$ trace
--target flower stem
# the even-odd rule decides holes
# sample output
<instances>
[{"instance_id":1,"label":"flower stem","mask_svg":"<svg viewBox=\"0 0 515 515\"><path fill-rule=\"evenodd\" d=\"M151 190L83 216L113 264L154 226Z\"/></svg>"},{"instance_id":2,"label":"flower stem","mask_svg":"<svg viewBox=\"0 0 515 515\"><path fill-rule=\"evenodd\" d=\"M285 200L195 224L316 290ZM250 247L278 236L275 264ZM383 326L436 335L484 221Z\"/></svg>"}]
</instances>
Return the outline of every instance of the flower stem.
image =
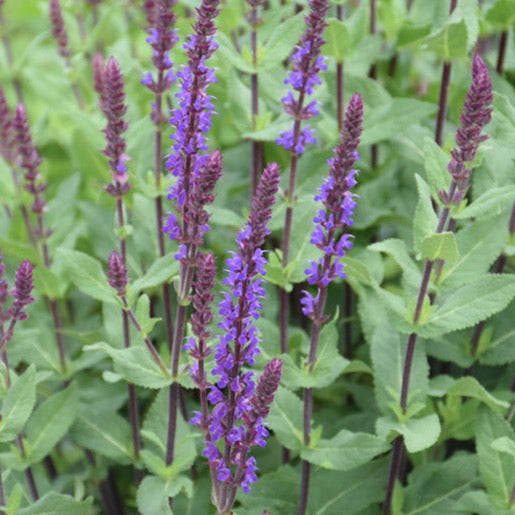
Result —
<instances>
[{"instance_id":1,"label":"flower stem","mask_svg":"<svg viewBox=\"0 0 515 515\"><path fill-rule=\"evenodd\" d=\"M251 201L254 196L258 186L260 174L263 166L263 146L261 142L253 140L252 144L251 195ZM250 75L251 83L251 96L252 126L254 132L257 127L257 117L259 113L259 89L258 74L254 73ZM250 21L252 28L250 36L251 42L252 63L255 68L257 65L257 25L258 21L257 6L253 4L250 15Z\"/></svg>"},{"instance_id":2,"label":"flower stem","mask_svg":"<svg viewBox=\"0 0 515 515\"><path fill-rule=\"evenodd\" d=\"M139 459L139 455L141 446L138 407L138 403L134 384L128 382L129 412L129 416L132 432L132 438L133 442L135 459ZM120 254L125 268L127 268L126 245L125 238L122 233L125 224L124 215L124 210L121 192L120 191L120 186L117 182L118 194L116 200L116 208L118 224L120 232L119 244L120 246ZM122 308L122 326L124 347L129 348L131 344L130 340L129 321L129 316L126 310Z\"/></svg>"},{"instance_id":3,"label":"flower stem","mask_svg":"<svg viewBox=\"0 0 515 515\"><path fill-rule=\"evenodd\" d=\"M403 444L402 437L399 437L395 440L392 452L392 456L385 500L383 507L383 515L389 515L391 512L391 504L395 482L399 472L399 466L403 450ZM412 332L409 336L406 352L404 359L400 398L400 406L403 412L406 412L409 388L410 376L417 334ZM424 266L421 283L419 289L413 319L414 324L418 323L421 315L424 301L427 292L431 274L435 261L430 260L426 260ZM436 231L437 235L443 231L449 215L449 207L445 205L440 214ZM452 199L457 187L457 183L454 178L451 182L448 193L448 198Z\"/></svg>"},{"instance_id":4,"label":"flower stem","mask_svg":"<svg viewBox=\"0 0 515 515\"><path fill-rule=\"evenodd\" d=\"M377 25L376 21L377 17L377 9L376 0L370 0L370 18L369 33L374 36L377 32ZM373 169L377 168L378 162L378 143L371 144L371 168ZM371 79L377 80L377 63L374 62L371 66L368 74Z\"/></svg>"},{"instance_id":5,"label":"flower stem","mask_svg":"<svg viewBox=\"0 0 515 515\"><path fill-rule=\"evenodd\" d=\"M496 70L499 75L503 74L506 49L508 37L508 31L504 30L501 34L498 51L498 56L496 66Z\"/></svg>"},{"instance_id":6,"label":"flower stem","mask_svg":"<svg viewBox=\"0 0 515 515\"><path fill-rule=\"evenodd\" d=\"M439 97L439 104L437 118L437 123L435 129L435 142L440 146L443 144L443 133L447 107L448 94L451 74L451 63L447 61L443 65L441 83ZM457 0L451 0L450 9L450 14L452 14L455 9L457 4Z\"/></svg>"}]
</instances>

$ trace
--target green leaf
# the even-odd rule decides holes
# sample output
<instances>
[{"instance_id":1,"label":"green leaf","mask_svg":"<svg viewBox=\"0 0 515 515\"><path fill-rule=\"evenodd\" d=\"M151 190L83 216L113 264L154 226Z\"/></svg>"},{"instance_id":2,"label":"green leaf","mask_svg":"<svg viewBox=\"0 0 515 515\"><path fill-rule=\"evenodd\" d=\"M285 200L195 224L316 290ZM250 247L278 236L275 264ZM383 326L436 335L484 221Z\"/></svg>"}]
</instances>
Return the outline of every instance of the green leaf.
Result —
<instances>
[{"instance_id":1,"label":"green leaf","mask_svg":"<svg viewBox=\"0 0 515 515\"><path fill-rule=\"evenodd\" d=\"M506 437L512 441L515 441L515 433L509 423L499 414L480 407L478 413L476 431L476 445L479 462L480 477L493 502L501 508L510 508L510 500L515 480L515 470L513 458L510 454L496 450L492 444L500 438Z\"/></svg>"},{"instance_id":2,"label":"green leaf","mask_svg":"<svg viewBox=\"0 0 515 515\"><path fill-rule=\"evenodd\" d=\"M76 443L101 455L111 459L122 465L126 465L132 463L133 459L133 455L131 435L131 429L127 420L111 410L88 404L81 404L78 413L77 419L72 428L72 436Z\"/></svg>"},{"instance_id":3,"label":"green leaf","mask_svg":"<svg viewBox=\"0 0 515 515\"><path fill-rule=\"evenodd\" d=\"M417 252L422 252L422 243L426 237L433 235L437 227L438 219L431 204L431 193L428 185L417 173L415 176L419 198L415 213L413 229L414 247Z\"/></svg>"},{"instance_id":4,"label":"green leaf","mask_svg":"<svg viewBox=\"0 0 515 515\"><path fill-rule=\"evenodd\" d=\"M261 476L256 484L252 486L250 493L246 494L242 492L238 488L237 499L243 506L241 509L243 515L257 513L262 514L263 510L267 510L271 513L294 513L297 507L300 478L299 471L288 465L283 465L272 472L266 473ZM247 509L251 509L247 513Z\"/></svg>"},{"instance_id":5,"label":"green leaf","mask_svg":"<svg viewBox=\"0 0 515 515\"><path fill-rule=\"evenodd\" d=\"M162 415L168 412L168 401L169 389L167 388L159 391L146 417L143 425L142 436L149 444L149 448L152 448L154 455L159 458L159 466L155 461L149 469L152 473L168 479L179 477L180 472L188 470L196 459L195 436L191 429L191 425L180 416L177 421L176 438L174 460L171 466L166 467L165 463L167 432L167 418ZM145 465L150 465L149 461L145 459Z\"/></svg>"},{"instance_id":6,"label":"green leaf","mask_svg":"<svg viewBox=\"0 0 515 515\"><path fill-rule=\"evenodd\" d=\"M449 157L445 151L431 138L425 136L424 140L423 151L423 159L426 176L427 181L430 187L430 190L435 198L438 191L448 191L451 176L448 171L447 166L449 161Z\"/></svg>"},{"instance_id":7,"label":"green leaf","mask_svg":"<svg viewBox=\"0 0 515 515\"><path fill-rule=\"evenodd\" d=\"M218 47L216 54L220 62L227 62L231 64L239 70L249 74L256 73L256 69L252 65L242 58L242 56L235 50L233 45L229 38L224 33L219 31L216 36Z\"/></svg>"},{"instance_id":8,"label":"green leaf","mask_svg":"<svg viewBox=\"0 0 515 515\"><path fill-rule=\"evenodd\" d=\"M493 503L486 492L483 490L474 490L466 493L455 502L454 507L455 511L462 513L473 513L479 515L512 515L513 511L508 509L503 510Z\"/></svg>"},{"instance_id":9,"label":"green leaf","mask_svg":"<svg viewBox=\"0 0 515 515\"><path fill-rule=\"evenodd\" d=\"M290 54L293 47L297 44L305 26L304 21L304 13L298 13L297 15L288 17L285 21L278 25L266 42L263 48L263 55L258 65L259 70L265 70L280 65Z\"/></svg>"},{"instance_id":10,"label":"green leaf","mask_svg":"<svg viewBox=\"0 0 515 515\"><path fill-rule=\"evenodd\" d=\"M389 439L394 435L402 435L404 438L404 443L407 450L411 453L418 452L430 447L436 443L440 434L441 429L439 419L435 413L418 419L412 418L405 423L399 423L387 418L383 417L378 418L376 422L376 431L379 437L384 440Z\"/></svg>"},{"instance_id":11,"label":"green leaf","mask_svg":"<svg viewBox=\"0 0 515 515\"><path fill-rule=\"evenodd\" d=\"M467 284L448 297L432 314L426 323L420 325L420 335L427 337L438 336L450 332L470 327L504 309L515 295L515 276L507 274L494 274L481 277Z\"/></svg>"},{"instance_id":12,"label":"green leaf","mask_svg":"<svg viewBox=\"0 0 515 515\"><path fill-rule=\"evenodd\" d=\"M475 456L463 456L455 455L444 462L432 463L423 463L417 466L409 476L408 485L405 490L405 500L402 513L406 515L438 515L456 513L455 508L456 501L472 489L472 485L477 481L477 462Z\"/></svg>"},{"instance_id":13,"label":"green leaf","mask_svg":"<svg viewBox=\"0 0 515 515\"><path fill-rule=\"evenodd\" d=\"M193 484L190 479L184 476L179 476L172 479L165 479L154 476L146 476L138 487L137 496L138 510L144 515L170 515L173 513L170 508L169 498L175 496L181 491L191 498L193 488Z\"/></svg>"},{"instance_id":14,"label":"green leaf","mask_svg":"<svg viewBox=\"0 0 515 515\"><path fill-rule=\"evenodd\" d=\"M123 377L127 382L148 388L158 389L166 387L172 383L172 376L164 373L151 356L147 348L140 345L133 345L129 348L117 349L112 347L103 341L95 344L85 347L86 351L102 349L113 359L115 371Z\"/></svg>"},{"instance_id":15,"label":"green leaf","mask_svg":"<svg viewBox=\"0 0 515 515\"><path fill-rule=\"evenodd\" d=\"M143 276L131 283L129 289L131 296L136 294L144 289L151 288L162 285L164 283L169 281L178 274L179 264L172 254L168 254L157 259Z\"/></svg>"},{"instance_id":16,"label":"green leaf","mask_svg":"<svg viewBox=\"0 0 515 515\"><path fill-rule=\"evenodd\" d=\"M515 441L507 436L503 436L493 441L491 445L496 451L503 452L510 455L515 459Z\"/></svg>"},{"instance_id":17,"label":"green leaf","mask_svg":"<svg viewBox=\"0 0 515 515\"><path fill-rule=\"evenodd\" d=\"M70 280L79 290L93 298L103 302L114 304L119 304L115 290L111 287L99 261L84 253L78 251L62 248L58 248L56 255L56 260Z\"/></svg>"},{"instance_id":18,"label":"green leaf","mask_svg":"<svg viewBox=\"0 0 515 515\"><path fill-rule=\"evenodd\" d=\"M329 386L345 369L349 362L339 354L337 347L338 341L338 334L335 325L335 320L324 326L320 334L320 342L314 367L312 372L309 371L309 367L305 362L301 368L297 367L289 355L283 355L283 381L290 389L295 390L301 388L323 388Z\"/></svg>"},{"instance_id":19,"label":"green leaf","mask_svg":"<svg viewBox=\"0 0 515 515\"><path fill-rule=\"evenodd\" d=\"M505 29L512 27L515 22L515 0L498 0L488 11L486 15L486 21L501 27Z\"/></svg>"},{"instance_id":20,"label":"green leaf","mask_svg":"<svg viewBox=\"0 0 515 515\"><path fill-rule=\"evenodd\" d=\"M140 335L141 333L142 338L146 337L152 330L157 322L161 320L160 318L154 318L150 316L150 300L148 295L144 294L139 297L137 303L135 314L136 319L141 327Z\"/></svg>"},{"instance_id":21,"label":"green leaf","mask_svg":"<svg viewBox=\"0 0 515 515\"><path fill-rule=\"evenodd\" d=\"M405 22L406 12L406 3L402 0L382 0L378 6L378 17L383 28L384 29L387 40L391 41L395 39L399 31Z\"/></svg>"},{"instance_id":22,"label":"green leaf","mask_svg":"<svg viewBox=\"0 0 515 515\"><path fill-rule=\"evenodd\" d=\"M454 58L462 58L466 57L468 40L467 23L462 19L459 21L445 24L441 29L425 38L424 49L435 52L438 57L445 61L448 61Z\"/></svg>"},{"instance_id":23,"label":"green leaf","mask_svg":"<svg viewBox=\"0 0 515 515\"><path fill-rule=\"evenodd\" d=\"M66 434L76 418L78 407L78 395L76 386L72 384L65 389L54 394L38 406L27 425L26 432L26 438L28 442L27 459L29 463L36 463L49 454L55 446Z\"/></svg>"},{"instance_id":24,"label":"green leaf","mask_svg":"<svg viewBox=\"0 0 515 515\"><path fill-rule=\"evenodd\" d=\"M508 215L506 213L498 217L475 222L457 233L456 237L459 253L459 259L452 264L446 263L443 269L440 284L441 288L447 290L455 289L489 271L490 267L502 251L508 236Z\"/></svg>"},{"instance_id":25,"label":"green leaf","mask_svg":"<svg viewBox=\"0 0 515 515\"><path fill-rule=\"evenodd\" d=\"M454 233L450 232L441 232L443 233L434 234L427 236L423 239L421 246L421 251L422 257L431 260L441 259L447 262L452 263L456 262L459 258L459 252Z\"/></svg>"},{"instance_id":26,"label":"green leaf","mask_svg":"<svg viewBox=\"0 0 515 515\"><path fill-rule=\"evenodd\" d=\"M458 219L481 218L481 220L495 216L501 213L506 209L512 206L515 196L515 185L510 185L503 186L490 189L477 198L474 202L466 207L461 211L453 213L453 218Z\"/></svg>"},{"instance_id":27,"label":"green leaf","mask_svg":"<svg viewBox=\"0 0 515 515\"><path fill-rule=\"evenodd\" d=\"M34 286L36 290L50 299L54 300L63 298L66 288L66 282L62 281L54 272L43 266L39 266L34 269Z\"/></svg>"},{"instance_id":28,"label":"green leaf","mask_svg":"<svg viewBox=\"0 0 515 515\"><path fill-rule=\"evenodd\" d=\"M324 55L331 56L337 61L342 61L350 54L350 37L349 32L344 22L334 18L327 19L327 27L324 34L324 39L326 40L327 44L325 48Z\"/></svg>"},{"instance_id":29,"label":"green leaf","mask_svg":"<svg viewBox=\"0 0 515 515\"><path fill-rule=\"evenodd\" d=\"M507 408L509 404L494 397L473 377L468 376L466 377L462 377L455 381L453 385L447 390L447 395L455 395L475 398L486 404L488 406L493 410L498 410L501 408Z\"/></svg>"},{"instance_id":30,"label":"green leaf","mask_svg":"<svg viewBox=\"0 0 515 515\"><path fill-rule=\"evenodd\" d=\"M408 253L405 242L399 239L391 238L369 245L367 248L373 251L382 252L392 257L402 270L403 276L407 284L416 289L420 284L421 278L421 274L417 266Z\"/></svg>"},{"instance_id":31,"label":"green leaf","mask_svg":"<svg viewBox=\"0 0 515 515\"><path fill-rule=\"evenodd\" d=\"M36 400L36 370L34 365L30 365L30 367L20 376L15 379L13 374L13 383L9 389L2 403L0 426L0 442L7 442L13 440L22 430L30 416L34 407Z\"/></svg>"},{"instance_id":32,"label":"green leaf","mask_svg":"<svg viewBox=\"0 0 515 515\"><path fill-rule=\"evenodd\" d=\"M380 459L345 472L338 472L318 469L311 479L312 484L309 496L309 513L313 515L344 515L375 513L373 505L384 499L385 489L385 478L387 474L388 459ZM294 513L295 509L287 511L279 511L276 513ZM298 491L298 487L294 490Z\"/></svg>"},{"instance_id":33,"label":"green leaf","mask_svg":"<svg viewBox=\"0 0 515 515\"><path fill-rule=\"evenodd\" d=\"M386 321L376 327L369 340L371 351L371 356L374 373L374 385L377 404L382 413L388 416L392 416L391 403L392 399L398 405L400 401L400 394L402 383L403 370L407 344L407 338L399 335ZM408 396L408 408L412 403L423 402L429 387L428 383L429 367L424 351L423 346L417 345L414 350Z\"/></svg>"},{"instance_id":34,"label":"green leaf","mask_svg":"<svg viewBox=\"0 0 515 515\"><path fill-rule=\"evenodd\" d=\"M382 141L388 140L406 130L411 126L429 118L436 112L436 106L431 103L413 99L405 98L395 98L374 109L371 114L365 118L363 125L363 136L361 140L361 145L368 145Z\"/></svg>"},{"instance_id":35,"label":"green leaf","mask_svg":"<svg viewBox=\"0 0 515 515\"><path fill-rule=\"evenodd\" d=\"M267 420L268 424L275 434L279 442L284 446L293 450L300 450L303 446L303 402L293 393L280 386L277 391L269 414Z\"/></svg>"},{"instance_id":36,"label":"green leaf","mask_svg":"<svg viewBox=\"0 0 515 515\"><path fill-rule=\"evenodd\" d=\"M50 491L37 500L33 502L28 506L17 511L17 515L68 515L72 513L75 515L91 515L95 512L92 503L93 499L91 498L81 501L77 500L70 496Z\"/></svg>"},{"instance_id":37,"label":"green leaf","mask_svg":"<svg viewBox=\"0 0 515 515\"><path fill-rule=\"evenodd\" d=\"M303 449L301 452L301 457L309 462L320 466L326 469L346 471L357 467L370 461L376 456L388 450L389 446L382 439L370 434L353 432L343 429L331 439L320 439L315 448Z\"/></svg>"}]
</instances>

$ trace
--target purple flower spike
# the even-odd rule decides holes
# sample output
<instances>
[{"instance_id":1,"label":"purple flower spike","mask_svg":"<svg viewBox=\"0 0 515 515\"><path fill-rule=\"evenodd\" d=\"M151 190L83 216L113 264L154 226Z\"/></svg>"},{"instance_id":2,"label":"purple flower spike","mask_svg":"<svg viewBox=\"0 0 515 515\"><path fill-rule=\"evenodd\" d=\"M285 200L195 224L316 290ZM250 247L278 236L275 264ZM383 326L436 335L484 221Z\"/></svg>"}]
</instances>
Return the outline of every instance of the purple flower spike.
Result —
<instances>
[{"instance_id":1,"label":"purple flower spike","mask_svg":"<svg viewBox=\"0 0 515 515\"><path fill-rule=\"evenodd\" d=\"M229 288L219 306L222 322L218 325L223 331L215 352L216 365L213 373L217 378L217 385L212 387L208 400L215 405L209 418L209 429L213 442L224 438L226 449L224 460L210 463L217 468L219 481L246 486L254 477L253 459L249 461L244 475L237 478L231 470L231 466L241 466L243 446L248 448L243 417L251 408L255 388L252 371L243 372L242 368L247 364L252 365L258 350L258 336L254 321L259 318L262 307L261 300L265 293L261 278L265 273L263 252L260 248L268 232L267 225L271 217L272 210L279 184L279 170L277 164L272 163L264 171L254 199L248 221L237 237L238 250L226 262L228 269L228 277L223 281ZM264 439L265 433L260 430L260 434Z\"/></svg>"},{"instance_id":2,"label":"purple flower spike","mask_svg":"<svg viewBox=\"0 0 515 515\"><path fill-rule=\"evenodd\" d=\"M451 152L452 157L447 169L457 183L456 191L452 198L448 198L447 192L439 192L440 199L446 204L450 203L459 204L463 199L469 187L470 174L472 170L469 164L473 162L480 143L489 137L482 133L484 126L490 123L493 99L491 79L487 68L480 56L475 54L473 62L472 73L473 78L471 86L467 94L460 121L461 125L458 129L455 137L456 147Z\"/></svg>"},{"instance_id":3,"label":"purple flower spike","mask_svg":"<svg viewBox=\"0 0 515 515\"><path fill-rule=\"evenodd\" d=\"M143 6L149 25L147 31L149 34L147 41L153 49L153 56L152 61L158 72L157 80L156 81L149 72L142 81L143 84L154 92L161 94L168 90L173 80L173 76L171 72L172 64L169 56L170 51L178 40L175 30L170 28L175 24L176 17L172 10L177 0L146 0Z\"/></svg>"},{"instance_id":4,"label":"purple flower spike","mask_svg":"<svg viewBox=\"0 0 515 515\"><path fill-rule=\"evenodd\" d=\"M328 160L330 167L330 174L314 199L321 202L323 206L318 212L314 219L315 228L312 233L311 243L324 253L318 261L312 261L310 265L305 271L309 285L318 285L318 291L315 298L305 290L301 301L303 313L312 318L322 316L323 307L319 310L319 305L325 299L325 295L320 295L321 291L326 289L330 282L339 277L344 279L345 275L341 260L352 246L350 235L345 233L338 236L338 231L352 225L352 217L355 204L354 196L351 192L351 188L355 186L357 171L352 169L358 156L357 151L362 130L363 106L362 100L359 94L354 94L351 98L345 114L339 145L334 149L334 157Z\"/></svg>"},{"instance_id":5,"label":"purple flower spike","mask_svg":"<svg viewBox=\"0 0 515 515\"><path fill-rule=\"evenodd\" d=\"M58 52L62 57L66 58L70 55L70 51L68 47L68 38L63 18L59 0L50 0L49 9L50 19L52 27L52 33L58 44Z\"/></svg>"},{"instance_id":6,"label":"purple flower spike","mask_svg":"<svg viewBox=\"0 0 515 515\"><path fill-rule=\"evenodd\" d=\"M118 296L125 297L126 293L127 277L127 271L124 263L120 255L115 251L113 251L110 256L108 262L108 271L109 285L117 291Z\"/></svg>"},{"instance_id":7,"label":"purple flower spike","mask_svg":"<svg viewBox=\"0 0 515 515\"><path fill-rule=\"evenodd\" d=\"M306 28L292 57L292 70L283 83L291 85L292 89L298 92L297 99L290 90L282 100L285 111L296 120L291 130L282 133L275 142L296 155L301 155L305 149L305 144L317 142L312 133L307 127L302 131L300 125L301 121L311 118L319 113L316 102L312 101L306 107L304 104L306 97L313 94L315 85L321 84L319 73L327 68L323 58L320 54L321 47L325 42L322 35L326 25L325 17L329 7L328 0L309 0L310 13L305 17Z\"/></svg>"},{"instance_id":8,"label":"purple flower spike","mask_svg":"<svg viewBox=\"0 0 515 515\"><path fill-rule=\"evenodd\" d=\"M181 90L176 96L179 107L174 111L170 122L175 128L175 133L171 138L174 143L166 164L168 171L178 178L177 183L170 191L170 196L180 204L186 200L194 177L198 174L206 158L199 154L207 150L206 140L204 135L209 129L211 125L211 117L213 110L212 99L206 91L209 84L215 82L214 69L206 67L206 62L213 53L217 47L213 37L216 31L214 19L218 13L217 9L219 0L203 0L197 11L197 21L193 27L194 33L184 45L188 58L187 64L176 74L181 83Z\"/></svg>"},{"instance_id":9,"label":"purple flower spike","mask_svg":"<svg viewBox=\"0 0 515 515\"><path fill-rule=\"evenodd\" d=\"M13 119L2 88L0 86L0 152L4 158L9 163L14 163L16 156L16 137L13 125Z\"/></svg>"},{"instance_id":10,"label":"purple flower spike","mask_svg":"<svg viewBox=\"0 0 515 515\"><path fill-rule=\"evenodd\" d=\"M23 104L19 104L16 109L13 121L13 125L16 135L16 140L18 144L18 150L20 158L20 165L25 171L24 180L25 178L25 188L29 193L33 195L33 202L31 206L32 211L36 214L40 214L46 209L46 205L43 194L46 188L46 184L41 181L41 177L39 171L39 167L42 162L36 148L33 143L28 124L26 113ZM49 234L43 235L37 235L41 237L50 235Z\"/></svg>"},{"instance_id":11,"label":"purple flower spike","mask_svg":"<svg viewBox=\"0 0 515 515\"><path fill-rule=\"evenodd\" d=\"M9 294L8 289L8 284L5 278L5 273L6 271L1 252L0 253L0 324L2 323L2 319L1 315L2 313L2 308L5 303L7 299Z\"/></svg>"},{"instance_id":12,"label":"purple flower spike","mask_svg":"<svg viewBox=\"0 0 515 515\"><path fill-rule=\"evenodd\" d=\"M207 328L213 318L211 306L214 296L212 292L215 283L216 269L214 257L212 253L203 254L199 253L197 256L196 277L193 284L194 288L194 293L192 299L194 311L191 317L192 331L195 336L185 345L185 349L189 351L190 355L195 361L190 371L193 381L201 390L205 390L208 386L206 375L204 367L205 360L211 353L211 349L207 348L207 341L211 334ZM197 415L192 422L196 425L201 425L203 420Z\"/></svg>"},{"instance_id":13,"label":"purple flower spike","mask_svg":"<svg viewBox=\"0 0 515 515\"><path fill-rule=\"evenodd\" d=\"M96 52L93 58L92 67L93 65L93 76L94 90L98 93L100 100L100 106L103 112L104 111L105 91L105 81L104 77L105 65L103 57L100 52Z\"/></svg>"},{"instance_id":14,"label":"purple flower spike","mask_svg":"<svg viewBox=\"0 0 515 515\"><path fill-rule=\"evenodd\" d=\"M23 310L26 306L34 301L31 294L33 288L32 267L30 261L26 260L20 264L15 276L15 286L12 292L14 300L13 306L11 308L11 315L14 320L23 320L27 318L26 314Z\"/></svg>"},{"instance_id":15,"label":"purple flower spike","mask_svg":"<svg viewBox=\"0 0 515 515\"><path fill-rule=\"evenodd\" d=\"M126 142L122 135L127 130L127 124L124 119L127 108L124 102L125 97L123 77L118 64L115 58L111 57L107 63L103 74L104 90L105 97L102 106L107 120L107 124L103 132L105 133L107 145L103 152L109 159L109 165L113 176L114 184L110 184L107 189L108 193L114 196L120 196L125 194L130 189L125 162L128 158L124 153L126 149Z\"/></svg>"}]
</instances>

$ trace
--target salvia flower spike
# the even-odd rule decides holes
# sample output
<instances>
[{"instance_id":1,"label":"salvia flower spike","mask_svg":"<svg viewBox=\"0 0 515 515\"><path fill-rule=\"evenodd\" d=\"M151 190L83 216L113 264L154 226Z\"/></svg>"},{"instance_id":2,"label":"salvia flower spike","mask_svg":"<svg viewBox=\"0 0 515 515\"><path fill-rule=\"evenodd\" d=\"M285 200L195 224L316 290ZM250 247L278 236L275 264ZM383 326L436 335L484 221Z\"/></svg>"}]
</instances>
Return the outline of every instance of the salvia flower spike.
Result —
<instances>
[{"instance_id":1,"label":"salvia flower spike","mask_svg":"<svg viewBox=\"0 0 515 515\"><path fill-rule=\"evenodd\" d=\"M217 480L224 484L224 491L220 501L223 506L227 500L231 487L236 483L244 487L255 480L255 465L252 458L244 462L241 477L236 478L231 468L240 466L242 445L245 441L245 426L242 419L246 412L255 389L252 371L242 372L242 366L253 365L255 357L259 352L257 329L254 324L254 320L258 319L262 307L261 300L264 295L263 281L265 261L261 247L268 232L267 225L271 217L272 209L279 184L279 170L277 164L272 163L264 171L254 199L248 221L237 237L238 250L225 262L228 268L228 277L222 282L230 288L218 306L222 320L219 325L223 331L215 353L216 366L212 373L217 377L217 384L211 388L208 399L214 406L209 421L209 426L212 442L208 442L204 453L217 470ZM213 442L224 439L225 448L223 456Z\"/></svg>"},{"instance_id":2,"label":"salvia flower spike","mask_svg":"<svg viewBox=\"0 0 515 515\"><path fill-rule=\"evenodd\" d=\"M446 203L460 204L468 190L471 171L471 165L474 160L480 143L489 137L482 133L483 129L490 121L491 117L493 96L491 79L487 67L479 55L475 55L472 68L472 83L466 97L460 120L460 124L455 137L456 146L451 152L451 160L448 166L448 170L457 184L456 192L451 198L447 198L446 192L439 192L440 198Z\"/></svg>"},{"instance_id":3,"label":"salvia flower spike","mask_svg":"<svg viewBox=\"0 0 515 515\"><path fill-rule=\"evenodd\" d=\"M103 152L109 159L109 164L113 177L113 183L107 187L108 193L114 196L122 196L131 188L128 179L127 168L125 163L129 158L125 155L126 143L123 134L127 128L127 124L124 118L127 108L125 104L124 81L117 60L112 56L106 64L103 76L104 99L102 105L107 122L104 132L106 137L106 147Z\"/></svg>"},{"instance_id":4,"label":"salvia flower spike","mask_svg":"<svg viewBox=\"0 0 515 515\"><path fill-rule=\"evenodd\" d=\"M18 149L20 160L20 165L25 171L25 188L33 197L33 202L31 206L32 211L36 214L41 214L46 208L46 203L43 194L46 188L46 184L41 181L41 177L39 171L39 167L42 162L36 148L33 143L28 124L25 108L22 103L17 105L13 121L13 125L16 132L16 138L18 145ZM39 238L44 236L38 233Z\"/></svg>"},{"instance_id":5,"label":"salvia flower spike","mask_svg":"<svg viewBox=\"0 0 515 515\"><path fill-rule=\"evenodd\" d=\"M115 251L113 251L110 256L108 262L108 271L109 285L116 290L117 294L121 297L124 297L126 294L127 276L127 271L124 263L119 253Z\"/></svg>"},{"instance_id":6,"label":"salvia flower spike","mask_svg":"<svg viewBox=\"0 0 515 515\"><path fill-rule=\"evenodd\" d=\"M13 119L8 105L5 96L3 88L0 87L0 152L6 161L11 164L14 163L16 156L16 152L15 148L16 144L16 137L13 125Z\"/></svg>"},{"instance_id":7,"label":"salvia flower spike","mask_svg":"<svg viewBox=\"0 0 515 515\"><path fill-rule=\"evenodd\" d=\"M351 98L344 118L340 142L334 150L334 157L328 160L330 167L329 177L324 183L315 199L323 205L314 219L315 228L311 237L311 243L322 251L322 256L316 261L312 261L306 271L308 284L318 286L318 293L316 299L308 292L304 290L302 302L304 314L312 318L315 316L315 307L321 288L325 288L334 280L339 277L344 279L345 273L341 260L352 246L350 234L344 233L338 235L339 231L352 225L352 215L356 204L351 190L355 185L357 171L352 168L358 156L357 151L362 130L363 108L362 100L359 94L354 94Z\"/></svg>"},{"instance_id":8,"label":"salvia flower spike","mask_svg":"<svg viewBox=\"0 0 515 515\"><path fill-rule=\"evenodd\" d=\"M291 85L292 89L297 92L297 98L290 89L282 100L283 106L286 112L295 119L294 126L288 131L282 133L276 142L286 149L299 155L303 153L307 144L316 142L313 132L308 124L301 129L301 121L306 120L318 115L317 102L313 100L305 106L306 97L314 94L314 86L321 84L319 73L327 68L323 58L320 54L321 47L325 42L322 36L326 24L325 17L329 7L328 0L309 0L310 13L305 17L306 31L302 36L291 59L292 69L284 83Z\"/></svg>"},{"instance_id":9,"label":"salvia flower spike","mask_svg":"<svg viewBox=\"0 0 515 515\"><path fill-rule=\"evenodd\" d=\"M53 35L57 42L59 54L64 58L69 58L70 52L68 45L68 38L62 14L61 6L59 0L50 0L49 5L49 12Z\"/></svg>"},{"instance_id":10,"label":"salvia flower spike","mask_svg":"<svg viewBox=\"0 0 515 515\"><path fill-rule=\"evenodd\" d=\"M173 64L170 58L170 51L178 40L175 30L171 28L175 23L176 17L172 10L177 0L146 0L143 6L149 25L147 31L149 35L146 40L153 49L153 54L152 61L158 72L155 78L150 71L145 75L141 82L145 86L155 93L163 94L169 89L174 79L172 68ZM155 118L156 114L154 110L152 120L156 123L160 123L160 120Z\"/></svg>"},{"instance_id":11,"label":"salvia flower spike","mask_svg":"<svg viewBox=\"0 0 515 515\"><path fill-rule=\"evenodd\" d=\"M177 72L181 85L181 91L176 95L179 107L174 110L170 123L175 127L175 132L172 136L173 148L166 162L167 168L177 179L177 183L170 189L169 200L176 200L180 207L185 203L191 184L192 178L197 175L206 157L199 154L207 150L205 134L211 126L211 118L213 110L212 97L208 96L206 91L209 84L215 82L214 70L206 66L206 62L216 49L217 45L214 40L216 30L214 19L218 13L217 9L219 0L203 0L197 11L197 21L193 27L194 33L184 45L188 58L187 65Z\"/></svg>"},{"instance_id":12,"label":"salvia flower spike","mask_svg":"<svg viewBox=\"0 0 515 515\"><path fill-rule=\"evenodd\" d=\"M12 291L12 295L14 299L14 302L12 307L13 311L13 317L20 321L27 318L27 314L23 311L26 306L34 301L31 294L33 288L32 265L30 261L26 260L20 264L15 276L15 286Z\"/></svg>"}]
</instances>

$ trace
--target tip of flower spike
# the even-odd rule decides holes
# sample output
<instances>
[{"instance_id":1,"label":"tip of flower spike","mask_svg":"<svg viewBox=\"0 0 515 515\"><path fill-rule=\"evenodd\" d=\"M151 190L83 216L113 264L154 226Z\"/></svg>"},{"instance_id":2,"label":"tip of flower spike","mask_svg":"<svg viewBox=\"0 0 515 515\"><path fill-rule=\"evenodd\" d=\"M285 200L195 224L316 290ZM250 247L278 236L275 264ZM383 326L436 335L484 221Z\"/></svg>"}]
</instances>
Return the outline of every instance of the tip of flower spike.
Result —
<instances>
[{"instance_id":1,"label":"tip of flower spike","mask_svg":"<svg viewBox=\"0 0 515 515\"><path fill-rule=\"evenodd\" d=\"M127 274L125 265L120 255L115 251L113 251L110 256L108 262L108 271L109 285L115 289L120 297L126 296Z\"/></svg>"},{"instance_id":2,"label":"tip of flower spike","mask_svg":"<svg viewBox=\"0 0 515 515\"><path fill-rule=\"evenodd\" d=\"M480 56L479 54L475 54L473 59L472 74L474 78L480 74L487 73L488 73L488 70L484 62Z\"/></svg>"},{"instance_id":3,"label":"tip of flower spike","mask_svg":"<svg viewBox=\"0 0 515 515\"><path fill-rule=\"evenodd\" d=\"M12 292L13 297L15 301L13 306L16 310L17 314L14 316L19 320L26 319L26 315L22 312L23 308L35 300L30 296L33 288L33 279L32 275L33 269L31 262L27 260L20 264L15 276L15 286Z\"/></svg>"}]
</instances>

